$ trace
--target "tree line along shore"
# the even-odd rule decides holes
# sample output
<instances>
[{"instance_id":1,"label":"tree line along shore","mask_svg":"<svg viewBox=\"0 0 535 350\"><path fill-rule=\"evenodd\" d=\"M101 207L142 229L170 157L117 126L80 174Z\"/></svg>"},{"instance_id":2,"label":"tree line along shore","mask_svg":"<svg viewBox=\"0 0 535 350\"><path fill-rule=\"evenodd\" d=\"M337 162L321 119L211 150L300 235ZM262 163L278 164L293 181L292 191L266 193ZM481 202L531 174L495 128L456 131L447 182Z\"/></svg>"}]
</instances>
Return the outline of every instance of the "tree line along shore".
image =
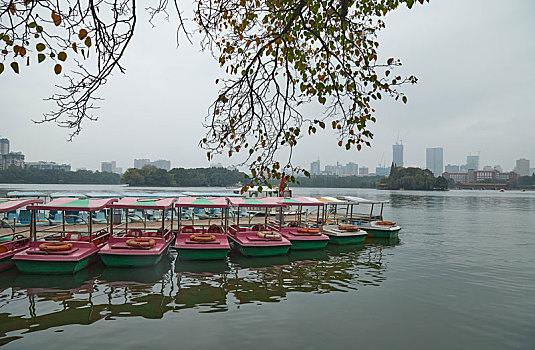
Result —
<instances>
[{"instance_id":1,"label":"tree line along shore","mask_svg":"<svg viewBox=\"0 0 535 350\"><path fill-rule=\"evenodd\" d=\"M141 169L130 168L122 175L106 172L83 170L71 171L13 167L0 171L0 183L9 184L107 184L111 185L126 184L130 186L173 187L221 187L238 186L247 180L246 174L237 170L231 170L224 168L175 168L168 171L151 166L147 166ZM441 176L435 178L431 171L417 168L410 168L392 167L389 177L379 176L351 176L317 175L298 178L296 184L291 186L306 187L337 188L373 188L393 190L403 189L408 190L444 190L455 187L455 182L447 180ZM519 177L511 187L517 189L533 189L535 185L535 175ZM272 186L278 186L278 183L273 182Z\"/></svg>"}]
</instances>

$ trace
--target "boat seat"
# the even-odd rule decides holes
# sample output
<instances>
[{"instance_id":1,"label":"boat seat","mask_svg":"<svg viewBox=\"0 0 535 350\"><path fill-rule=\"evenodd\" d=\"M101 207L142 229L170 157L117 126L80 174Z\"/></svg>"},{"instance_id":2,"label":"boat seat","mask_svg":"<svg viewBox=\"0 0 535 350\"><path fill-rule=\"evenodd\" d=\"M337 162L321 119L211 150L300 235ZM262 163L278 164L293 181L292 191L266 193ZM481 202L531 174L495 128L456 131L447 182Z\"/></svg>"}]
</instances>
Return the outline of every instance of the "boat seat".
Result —
<instances>
[{"instance_id":1,"label":"boat seat","mask_svg":"<svg viewBox=\"0 0 535 350\"><path fill-rule=\"evenodd\" d=\"M193 226L185 226L181 229L181 233L194 233L196 232Z\"/></svg>"},{"instance_id":2,"label":"boat seat","mask_svg":"<svg viewBox=\"0 0 535 350\"><path fill-rule=\"evenodd\" d=\"M223 233L222 229L221 228L221 227L215 225L211 225L208 229L207 232L210 233Z\"/></svg>"}]
</instances>

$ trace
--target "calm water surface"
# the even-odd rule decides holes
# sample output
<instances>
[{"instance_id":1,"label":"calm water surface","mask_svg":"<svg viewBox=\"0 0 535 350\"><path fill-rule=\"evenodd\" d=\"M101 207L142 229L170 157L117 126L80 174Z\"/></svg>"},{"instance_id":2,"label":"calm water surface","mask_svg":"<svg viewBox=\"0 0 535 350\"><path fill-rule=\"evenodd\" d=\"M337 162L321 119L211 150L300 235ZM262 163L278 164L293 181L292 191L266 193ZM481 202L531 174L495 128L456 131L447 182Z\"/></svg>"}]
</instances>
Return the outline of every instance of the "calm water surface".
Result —
<instances>
[{"instance_id":1,"label":"calm water surface","mask_svg":"<svg viewBox=\"0 0 535 350\"><path fill-rule=\"evenodd\" d=\"M111 342L116 349L153 348L282 349L295 348L312 349L535 349L535 193L480 191L408 192L349 189L296 189L295 195L345 194L392 201L385 211L385 218L399 223L403 227L398 240L369 242L351 247L328 246L325 251L293 252L286 256L273 258L245 258L233 252L225 262L184 262L177 259L174 251L154 269L111 269L98 264L73 276L39 276L23 275L14 270L0 274L0 344L7 348L57 349L59 343L77 349L109 348ZM49 190L96 191L125 189L113 186L63 186ZM43 185L26 185L16 189L43 189ZM0 184L0 191L14 187Z\"/></svg>"}]
</instances>

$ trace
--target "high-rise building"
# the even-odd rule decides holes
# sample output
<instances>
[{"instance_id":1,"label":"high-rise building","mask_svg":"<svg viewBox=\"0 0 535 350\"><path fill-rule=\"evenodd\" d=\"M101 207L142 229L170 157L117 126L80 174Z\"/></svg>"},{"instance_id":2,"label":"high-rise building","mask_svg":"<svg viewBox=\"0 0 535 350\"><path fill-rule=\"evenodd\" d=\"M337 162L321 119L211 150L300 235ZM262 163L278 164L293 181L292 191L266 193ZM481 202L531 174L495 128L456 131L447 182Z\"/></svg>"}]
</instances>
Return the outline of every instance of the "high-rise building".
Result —
<instances>
[{"instance_id":1,"label":"high-rise building","mask_svg":"<svg viewBox=\"0 0 535 350\"><path fill-rule=\"evenodd\" d=\"M358 164L352 162L348 162L344 168L343 175L349 175L351 176L358 175Z\"/></svg>"},{"instance_id":2,"label":"high-rise building","mask_svg":"<svg viewBox=\"0 0 535 350\"><path fill-rule=\"evenodd\" d=\"M364 166L359 168L359 175L368 175L369 173L369 168Z\"/></svg>"},{"instance_id":3,"label":"high-rise building","mask_svg":"<svg viewBox=\"0 0 535 350\"><path fill-rule=\"evenodd\" d=\"M453 165L449 164L445 166L445 170L443 171L450 173L456 173L460 172L460 168L459 165Z\"/></svg>"},{"instance_id":4,"label":"high-rise building","mask_svg":"<svg viewBox=\"0 0 535 350\"><path fill-rule=\"evenodd\" d=\"M394 163L396 167L403 167L403 144L399 143L400 144L397 143L392 146L393 148L393 163Z\"/></svg>"},{"instance_id":5,"label":"high-rise building","mask_svg":"<svg viewBox=\"0 0 535 350\"><path fill-rule=\"evenodd\" d=\"M1 163L1 169L8 169L8 168L13 166L18 167L24 167L24 163L25 155L20 152L11 152L9 153L0 155Z\"/></svg>"},{"instance_id":6,"label":"high-rise building","mask_svg":"<svg viewBox=\"0 0 535 350\"><path fill-rule=\"evenodd\" d=\"M311 163L310 168L310 174L313 175L319 175L321 172L320 164L320 160L319 159L316 161Z\"/></svg>"},{"instance_id":7,"label":"high-rise building","mask_svg":"<svg viewBox=\"0 0 535 350\"><path fill-rule=\"evenodd\" d=\"M535 174L535 168L530 168L529 175L530 173L530 176L534 174Z\"/></svg>"},{"instance_id":8,"label":"high-rise building","mask_svg":"<svg viewBox=\"0 0 535 350\"><path fill-rule=\"evenodd\" d=\"M428 169L437 177L442 175L443 171L443 148L439 147L434 148L426 148L426 169Z\"/></svg>"},{"instance_id":9,"label":"high-rise building","mask_svg":"<svg viewBox=\"0 0 535 350\"><path fill-rule=\"evenodd\" d=\"M8 154L10 151L10 144L8 139L4 138L0 139L0 155Z\"/></svg>"},{"instance_id":10,"label":"high-rise building","mask_svg":"<svg viewBox=\"0 0 535 350\"><path fill-rule=\"evenodd\" d=\"M376 175L381 176L388 176L390 172L390 168L388 167L376 167L376 172L375 170Z\"/></svg>"},{"instance_id":11,"label":"high-rise building","mask_svg":"<svg viewBox=\"0 0 535 350\"><path fill-rule=\"evenodd\" d=\"M25 162L25 168L35 168L43 170L58 170L71 171L71 165L69 164L58 164L54 162L51 162L40 161L36 162Z\"/></svg>"},{"instance_id":12,"label":"high-rise building","mask_svg":"<svg viewBox=\"0 0 535 350\"><path fill-rule=\"evenodd\" d=\"M108 162L101 162L101 172L117 173L116 172L116 161L112 161Z\"/></svg>"},{"instance_id":13,"label":"high-rise building","mask_svg":"<svg viewBox=\"0 0 535 350\"><path fill-rule=\"evenodd\" d=\"M159 160L151 162L150 161L150 165L154 166L154 167L168 171L170 170L170 164L171 164L169 160ZM222 164L221 167L223 167Z\"/></svg>"},{"instance_id":14,"label":"high-rise building","mask_svg":"<svg viewBox=\"0 0 535 350\"><path fill-rule=\"evenodd\" d=\"M134 159L134 168L138 169L142 169L145 166L150 164L150 159Z\"/></svg>"},{"instance_id":15,"label":"high-rise building","mask_svg":"<svg viewBox=\"0 0 535 350\"><path fill-rule=\"evenodd\" d=\"M311 163L310 166L310 174L313 175L320 175L321 172L320 167L320 161L319 159L316 161Z\"/></svg>"},{"instance_id":16,"label":"high-rise building","mask_svg":"<svg viewBox=\"0 0 535 350\"><path fill-rule=\"evenodd\" d=\"M522 158L517 160L516 159L516 163L515 172L520 176L526 176L530 175L530 161L527 159Z\"/></svg>"},{"instance_id":17,"label":"high-rise building","mask_svg":"<svg viewBox=\"0 0 535 350\"><path fill-rule=\"evenodd\" d=\"M467 158L466 168L468 169L479 170L479 156L473 155L468 155Z\"/></svg>"}]
</instances>

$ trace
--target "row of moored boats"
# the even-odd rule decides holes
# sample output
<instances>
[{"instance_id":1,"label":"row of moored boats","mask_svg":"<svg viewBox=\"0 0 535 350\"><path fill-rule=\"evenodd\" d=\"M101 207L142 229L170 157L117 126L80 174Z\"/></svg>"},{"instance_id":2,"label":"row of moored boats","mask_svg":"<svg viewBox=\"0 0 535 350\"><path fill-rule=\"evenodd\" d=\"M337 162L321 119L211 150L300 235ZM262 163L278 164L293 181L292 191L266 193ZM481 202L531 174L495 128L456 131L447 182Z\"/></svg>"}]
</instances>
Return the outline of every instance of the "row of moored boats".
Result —
<instances>
[{"instance_id":1,"label":"row of moored boats","mask_svg":"<svg viewBox=\"0 0 535 350\"><path fill-rule=\"evenodd\" d=\"M0 271L15 265L22 273L67 274L76 273L98 259L108 266L119 267L132 267L151 266L157 264L171 247L177 250L179 258L183 260L207 260L224 259L231 248L248 257L284 255L291 249L296 250L324 249L328 243L342 245L362 243L367 237L382 238L392 238L397 236L400 228L395 222L384 221L382 215L385 201L373 201L355 197L273 197L255 198L233 197L160 197L88 198L65 197L55 198L46 203L41 198L0 198L0 215L4 216L2 225L7 233L0 235ZM12 224L8 214L20 216L21 212L30 214L27 226ZM353 209L368 205L370 211L364 214ZM204 213L219 213L216 215L186 215L200 210ZM54 216L54 220L43 226L42 218ZM135 211L140 220L128 220ZM380 213L375 216L373 208L380 208ZM73 216L82 220L72 220Z\"/></svg>"}]
</instances>

